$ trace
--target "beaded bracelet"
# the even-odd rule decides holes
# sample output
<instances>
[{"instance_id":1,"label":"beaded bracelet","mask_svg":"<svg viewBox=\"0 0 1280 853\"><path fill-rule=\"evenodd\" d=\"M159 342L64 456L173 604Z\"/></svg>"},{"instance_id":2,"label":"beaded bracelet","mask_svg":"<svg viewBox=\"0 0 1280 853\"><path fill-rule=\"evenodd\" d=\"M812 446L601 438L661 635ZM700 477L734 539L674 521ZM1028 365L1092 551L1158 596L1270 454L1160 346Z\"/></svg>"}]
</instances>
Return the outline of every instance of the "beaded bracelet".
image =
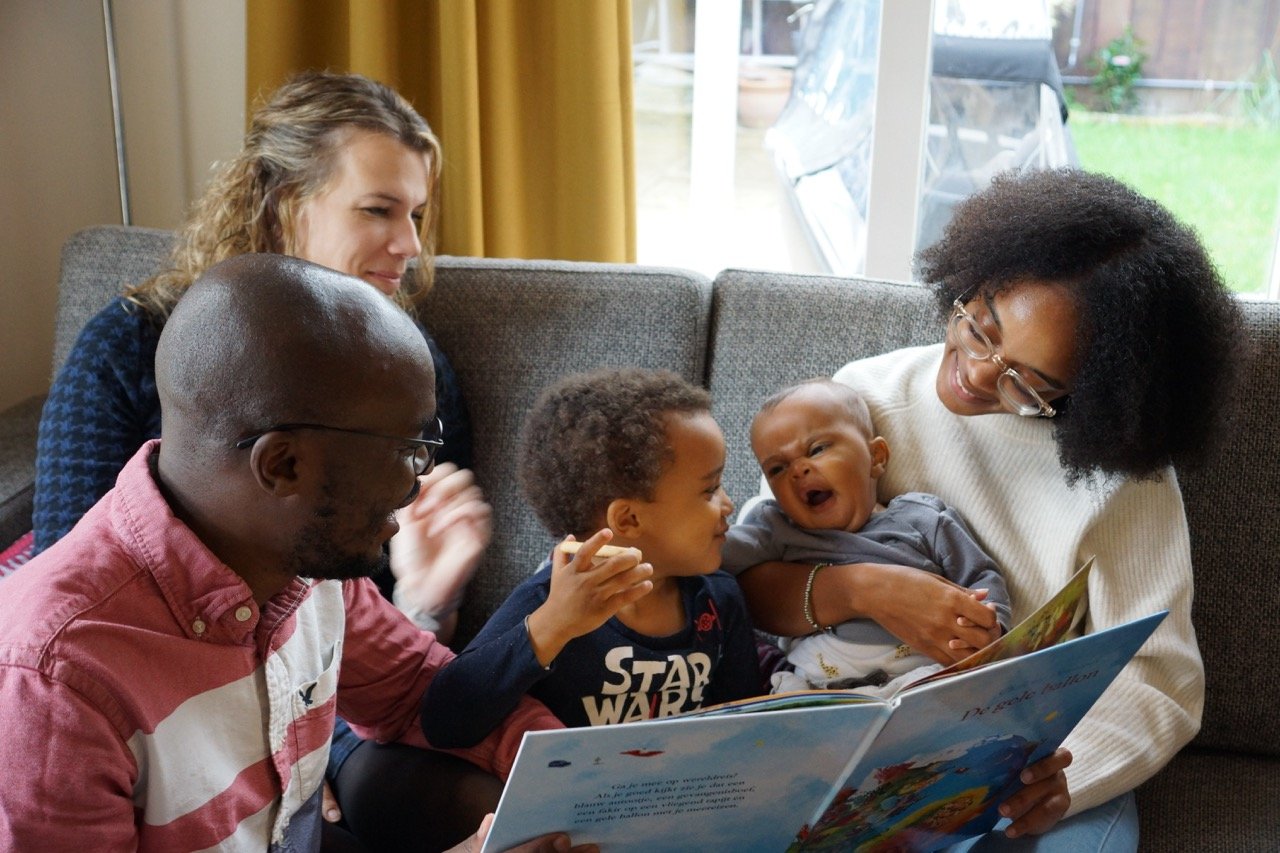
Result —
<instances>
[{"instance_id":1,"label":"beaded bracelet","mask_svg":"<svg viewBox=\"0 0 1280 853\"><path fill-rule=\"evenodd\" d=\"M809 573L804 592L803 603L803 611L806 621L818 632L829 630L820 625L814 617L812 595L815 578L819 571L831 564L825 563L816 563Z\"/></svg>"}]
</instances>

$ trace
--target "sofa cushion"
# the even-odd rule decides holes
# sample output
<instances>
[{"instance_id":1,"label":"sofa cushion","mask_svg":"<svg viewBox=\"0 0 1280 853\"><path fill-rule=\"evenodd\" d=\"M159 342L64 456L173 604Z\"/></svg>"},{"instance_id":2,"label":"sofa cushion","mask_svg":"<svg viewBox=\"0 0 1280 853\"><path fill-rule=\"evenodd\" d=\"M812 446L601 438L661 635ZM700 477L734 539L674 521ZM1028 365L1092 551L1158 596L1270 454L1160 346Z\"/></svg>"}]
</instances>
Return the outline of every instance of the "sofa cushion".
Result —
<instances>
[{"instance_id":1,"label":"sofa cushion","mask_svg":"<svg viewBox=\"0 0 1280 853\"><path fill-rule=\"evenodd\" d=\"M1206 706L1201 730L1194 742L1199 746L1232 750L1245 749L1280 757L1280 673L1275 664L1275 619L1280 610L1280 579L1276 578L1280 545L1280 422L1276 419L1280 388L1280 302L1243 302L1248 362L1224 437L1205 464L1193 470L1179 472L1190 530L1195 586L1192 614L1206 668Z\"/></svg>"},{"instance_id":2,"label":"sofa cushion","mask_svg":"<svg viewBox=\"0 0 1280 853\"><path fill-rule=\"evenodd\" d=\"M1200 749L1193 746L1181 751L1161 773L1138 788L1136 793L1140 826L1140 850L1161 853L1168 851L1195 851L1199 853L1239 853L1243 851L1280 851L1280 809L1275 808L1280 799L1280 761L1264 757Z\"/></svg>"},{"instance_id":3,"label":"sofa cushion","mask_svg":"<svg viewBox=\"0 0 1280 853\"><path fill-rule=\"evenodd\" d=\"M56 318L52 376L56 376L81 330L88 320L129 285L140 283L167 265L174 240L173 231L123 226L98 226L82 230L71 236L63 246Z\"/></svg>"},{"instance_id":4,"label":"sofa cushion","mask_svg":"<svg viewBox=\"0 0 1280 853\"><path fill-rule=\"evenodd\" d=\"M711 282L696 273L630 265L473 259L443 257L438 260L436 285L418 314L454 365L474 426L475 473L494 510L494 540L468 591L455 648L472 636L518 581L534 571L553 545L523 500L516 476L518 437L524 417L540 390L564 374L608 366L633 366L670 369L696 383L702 382L707 348L707 321L711 296Z\"/></svg>"},{"instance_id":5,"label":"sofa cushion","mask_svg":"<svg viewBox=\"0 0 1280 853\"><path fill-rule=\"evenodd\" d=\"M7 409L0 420L0 548L5 547L31 529L31 516L34 490L35 450L39 421L45 397L41 395L29 398Z\"/></svg>"},{"instance_id":6,"label":"sofa cushion","mask_svg":"<svg viewBox=\"0 0 1280 853\"><path fill-rule=\"evenodd\" d=\"M857 280L727 269L716 278L713 298L708 386L714 401L714 414L724 431L729 451L724 483L737 506L759 490L759 469L749 447L749 425L759 405L768 395L785 386L809 378L829 375L851 360L907 346L941 341L944 331L930 292L918 286L867 280Z\"/></svg>"}]
</instances>

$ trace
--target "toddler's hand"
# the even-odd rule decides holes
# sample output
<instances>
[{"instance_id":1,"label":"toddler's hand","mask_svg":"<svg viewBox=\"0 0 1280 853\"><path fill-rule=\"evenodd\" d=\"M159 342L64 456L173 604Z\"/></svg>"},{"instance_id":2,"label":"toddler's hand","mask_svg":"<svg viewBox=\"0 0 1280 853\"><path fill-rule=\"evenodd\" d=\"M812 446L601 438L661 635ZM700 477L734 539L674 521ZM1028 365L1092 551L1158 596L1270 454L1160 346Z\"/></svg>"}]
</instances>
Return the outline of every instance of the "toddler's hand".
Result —
<instances>
[{"instance_id":1,"label":"toddler's hand","mask_svg":"<svg viewBox=\"0 0 1280 853\"><path fill-rule=\"evenodd\" d=\"M585 541L578 553L571 558L558 547L553 553L549 599L528 617L528 630L535 655L542 666L548 666L570 640L595 630L620 610L640 599L652 589L652 565L640 561L640 552L632 548L606 559L594 560L597 550L612 538L612 531L605 528Z\"/></svg>"}]
</instances>

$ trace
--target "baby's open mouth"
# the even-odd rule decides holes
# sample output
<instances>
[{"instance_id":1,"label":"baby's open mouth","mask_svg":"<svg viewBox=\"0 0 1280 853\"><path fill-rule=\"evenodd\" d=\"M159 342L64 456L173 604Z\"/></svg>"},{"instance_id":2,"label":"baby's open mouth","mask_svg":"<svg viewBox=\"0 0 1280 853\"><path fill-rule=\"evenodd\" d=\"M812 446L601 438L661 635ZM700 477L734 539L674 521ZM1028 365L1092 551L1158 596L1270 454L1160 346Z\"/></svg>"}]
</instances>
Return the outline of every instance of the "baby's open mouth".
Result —
<instances>
[{"instance_id":1,"label":"baby's open mouth","mask_svg":"<svg viewBox=\"0 0 1280 853\"><path fill-rule=\"evenodd\" d=\"M815 507L827 501L834 493L830 490L815 490L807 490L804 495L804 500L807 506L811 507Z\"/></svg>"}]
</instances>

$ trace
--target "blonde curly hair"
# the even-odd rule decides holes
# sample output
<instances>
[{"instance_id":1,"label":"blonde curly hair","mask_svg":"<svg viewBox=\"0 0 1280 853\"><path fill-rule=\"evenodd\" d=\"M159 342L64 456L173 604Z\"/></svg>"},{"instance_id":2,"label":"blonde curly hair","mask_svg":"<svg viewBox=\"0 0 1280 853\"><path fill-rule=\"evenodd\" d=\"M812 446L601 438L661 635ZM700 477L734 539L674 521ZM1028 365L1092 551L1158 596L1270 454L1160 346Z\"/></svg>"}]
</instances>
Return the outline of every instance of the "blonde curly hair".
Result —
<instances>
[{"instance_id":1,"label":"blonde curly hair","mask_svg":"<svg viewBox=\"0 0 1280 853\"><path fill-rule=\"evenodd\" d=\"M192 281L211 265L235 255L262 252L295 254L296 222L301 205L327 186L338 154L355 129L382 133L425 155L428 175L428 200L419 235L422 247L415 269L411 267L394 298L408 310L430 291L434 270L433 230L438 212L441 154L439 142L426 122L405 99L388 86L357 74L311 71L292 77L254 112L239 155L220 169L191 211L173 250L172 267L125 291L125 298L147 311L161 325Z\"/></svg>"}]
</instances>

